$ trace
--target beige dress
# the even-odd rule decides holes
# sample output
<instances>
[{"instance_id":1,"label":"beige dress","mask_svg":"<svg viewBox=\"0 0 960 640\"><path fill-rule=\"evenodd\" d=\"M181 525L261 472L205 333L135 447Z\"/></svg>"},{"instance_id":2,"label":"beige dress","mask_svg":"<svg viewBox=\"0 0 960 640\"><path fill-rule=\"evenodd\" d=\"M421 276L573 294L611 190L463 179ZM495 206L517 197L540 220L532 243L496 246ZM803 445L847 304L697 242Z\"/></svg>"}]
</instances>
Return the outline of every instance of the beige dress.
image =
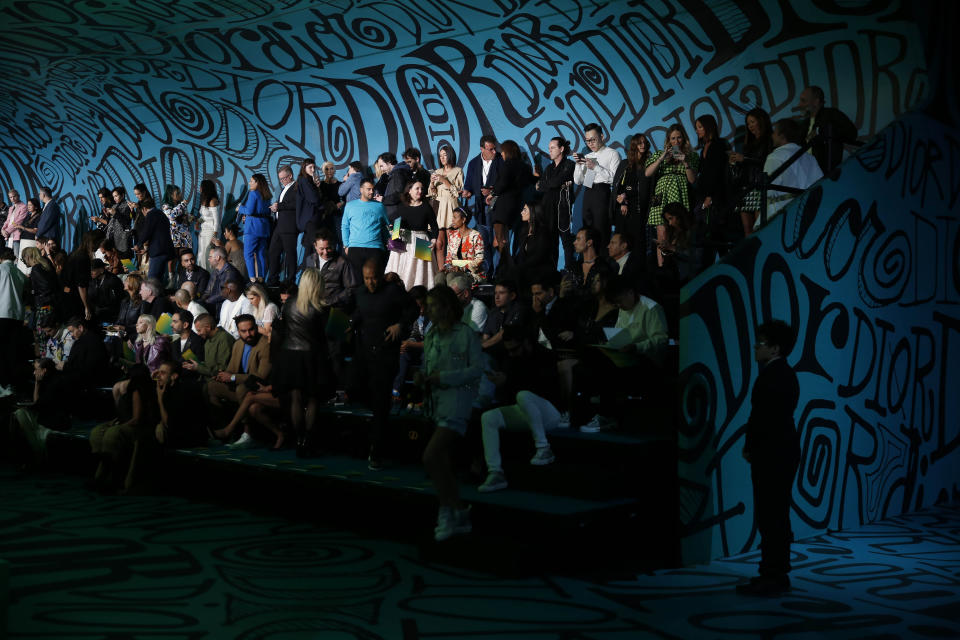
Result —
<instances>
[{"instance_id":1,"label":"beige dress","mask_svg":"<svg viewBox=\"0 0 960 640\"><path fill-rule=\"evenodd\" d=\"M440 169L435 172L445 176L453 186L448 186L442 183L432 184L429 190L428 196L435 198L438 204L437 213L437 219L438 227L442 230L449 228L452 224L453 211L459 206L459 196L464 184L463 170L459 167L454 167L445 171Z\"/></svg>"}]
</instances>

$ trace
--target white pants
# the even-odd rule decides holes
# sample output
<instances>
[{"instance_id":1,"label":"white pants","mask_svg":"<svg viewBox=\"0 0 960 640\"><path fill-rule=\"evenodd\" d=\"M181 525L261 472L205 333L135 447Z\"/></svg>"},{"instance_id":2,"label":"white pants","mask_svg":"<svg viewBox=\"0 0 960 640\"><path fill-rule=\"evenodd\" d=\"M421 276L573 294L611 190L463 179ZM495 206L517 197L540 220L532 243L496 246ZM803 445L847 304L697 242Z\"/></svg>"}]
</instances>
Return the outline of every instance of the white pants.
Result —
<instances>
[{"instance_id":1,"label":"white pants","mask_svg":"<svg viewBox=\"0 0 960 640\"><path fill-rule=\"evenodd\" d=\"M484 412L481 417L483 449L488 471L502 473L499 431L505 428L529 428L538 449L550 446L544 432L557 428L560 417L560 413L550 402L529 391L519 391L516 398L516 405L494 409ZM517 410L522 416L523 425L507 424L505 413L512 413Z\"/></svg>"}]
</instances>

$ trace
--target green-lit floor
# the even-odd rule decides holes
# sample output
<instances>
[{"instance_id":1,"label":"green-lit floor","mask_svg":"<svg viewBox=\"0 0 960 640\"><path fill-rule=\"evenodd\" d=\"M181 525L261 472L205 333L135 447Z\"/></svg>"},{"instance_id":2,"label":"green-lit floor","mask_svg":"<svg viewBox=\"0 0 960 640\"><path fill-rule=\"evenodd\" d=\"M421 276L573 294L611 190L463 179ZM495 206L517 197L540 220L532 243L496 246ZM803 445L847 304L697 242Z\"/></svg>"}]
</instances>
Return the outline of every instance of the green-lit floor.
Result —
<instances>
[{"instance_id":1,"label":"green-lit floor","mask_svg":"<svg viewBox=\"0 0 960 640\"><path fill-rule=\"evenodd\" d=\"M510 579L423 562L418 547L175 497L104 497L84 490L82 478L47 474L22 475L4 467L0 469L0 556L12 564L12 598L9 615L10 638L314 638L331 639L562 638L567 639L765 637L958 637L960 626L960 509L944 507L795 545L794 592L778 600L748 600L733 593L733 585L753 572L757 557L749 555L696 568L603 582L565 577ZM470 544L460 541L457 549L470 554Z\"/></svg>"}]
</instances>

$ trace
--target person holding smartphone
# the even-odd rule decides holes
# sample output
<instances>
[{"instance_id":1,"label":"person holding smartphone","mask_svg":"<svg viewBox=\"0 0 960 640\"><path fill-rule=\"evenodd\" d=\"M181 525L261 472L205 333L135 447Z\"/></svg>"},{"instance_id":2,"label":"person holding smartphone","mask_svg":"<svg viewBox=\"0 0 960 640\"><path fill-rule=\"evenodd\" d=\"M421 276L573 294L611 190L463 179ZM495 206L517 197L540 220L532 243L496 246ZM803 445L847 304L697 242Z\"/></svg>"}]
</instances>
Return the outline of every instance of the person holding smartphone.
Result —
<instances>
[{"instance_id":1,"label":"person holding smartphone","mask_svg":"<svg viewBox=\"0 0 960 640\"><path fill-rule=\"evenodd\" d=\"M591 123L584 128L584 137L590 151L586 154L573 154L577 165L574 174L574 183L586 187L582 208L583 225L596 229L602 237L602 245L605 246L609 241L611 229L611 221L609 215L609 204L611 192L611 186L621 160L620 154L612 148L605 146L602 128L599 124Z\"/></svg>"},{"instance_id":2,"label":"person holding smartphone","mask_svg":"<svg viewBox=\"0 0 960 640\"><path fill-rule=\"evenodd\" d=\"M648 224L656 227L658 247L662 246L666 240L666 229L662 213L665 205L672 202L679 202L690 211L690 201L689 186L695 182L699 164L699 157L689 144L689 139L682 125L674 123L667 131L663 150L656 152L648 158L645 173L647 177L657 176L649 211ZM658 248L657 257L657 265L663 267L663 256Z\"/></svg>"}]
</instances>

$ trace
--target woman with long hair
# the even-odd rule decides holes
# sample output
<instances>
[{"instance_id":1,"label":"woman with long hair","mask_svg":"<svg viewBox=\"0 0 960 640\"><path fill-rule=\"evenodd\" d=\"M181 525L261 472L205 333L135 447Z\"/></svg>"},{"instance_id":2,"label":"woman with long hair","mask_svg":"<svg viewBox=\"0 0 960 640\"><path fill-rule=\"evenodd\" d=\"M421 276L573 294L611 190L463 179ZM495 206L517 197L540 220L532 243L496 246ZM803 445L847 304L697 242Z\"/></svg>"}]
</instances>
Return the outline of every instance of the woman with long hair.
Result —
<instances>
[{"instance_id":1,"label":"woman with long hair","mask_svg":"<svg viewBox=\"0 0 960 640\"><path fill-rule=\"evenodd\" d=\"M760 184L766 158L773 149L771 118L766 111L758 107L750 110L746 115L745 122L746 131L742 151L730 153L729 160L732 166L732 181L735 195L739 195L746 187ZM735 210L739 213L745 236L749 236L752 232L760 208L761 194L759 189L751 189L735 206Z\"/></svg>"},{"instance_id":2,"label":"woman with long hair","mask_svg":"<svg viewBox=\"0 0 960 640\"><path fill-rule=\"evenodd\" d=\"M543 208L540 204L530 202L523 206L521 213L522 224L517 239L518 251L515 258L516 270L516 279L522 290L526 291L534 280L547 271L556 271L556 259L555 255L556 239L549 228Z\"/></svg>"},{"instance_id":3,"label":"woman with long hair","mask_svg":"<svg viewBox=\"0 0 960 640\"><path fill-rule=\"evenodd\" d=\"M436 253L442 258L446 245L446 231L452 224L453 211L459 206L459 197L464 185L464 177L463 170L456 165L456 154L450 145L444 145L439 149L438 154L439 167L431 174L430 187L427 195L437 201L436 219L439 230L436 242Z\"/></svg>"},{"instance_id":4,"label":"woman with long hair","mask_svg":"<svg viewBox=\"0 0 960 640\"><path fill-rule=\"evenodd\" d=\"M712 115L706 114L696 118L695 126L698 137L698 146L701 150L700 157L700 167L697 183L697 206L704 212L707 228L710 234L719 240L724 240L727 212L727 192L729 164L728 155L730 148L726 140L720 137L716 120Z\"/></svg>"},{"instance_id":5,"label":"woman with long hair","mask_svg":"<svg viewBox=\"0 0 960 640\"><path fill-rule=\"evenodd\" d=\"M536 190L543 194L541 206L545 223L551 234L559 237L563 250L565 268L574 264L573 236L571 230L572 210L573 200L571 196L571 186L576 165L569 157L571 150L570 142L562 137L554 137L549 141L548 148L550 162L542 171L539 179L536 184ZM554 264L557 265L556 242L553 243Z\"/></svg>"},{"instance_id":6,"label":"woman with long hair","mask_svg":"<svg viewBox=\"0 0 960 640\"><path fill-rule=\"evenodd\" d=\"M314 158L306 158L302 161L296 185L297 193L296 209L297 213L297 226L303 230L302 244L309 254L320 221L321 193L318 185L319 179ZM339 224L336 229L339 235Z\"/></svg>"},{"instance_id":7,"label":"woman with long hair","mask_svg":"<svg viewBox=\"0 0 960 640\"><path fill-rule=\"evenodd\" d=\"M256 320L259 333L269 338L271 334L271 329L274 322L279 315L279 311L277 305L270 301L269 295L265 286L259 283L250 283L245 290L245 295L250 302L253 309L253 315Z\"/></svg>"},{"instance_id":8,"label":"woman with long hair","mask_svg":"<svg viewBox=\"0 0 960 640\"><path fill-rule=\"evenodd\" d=\"M245 250L244 255L248 276L251 281L264 281L266 274L266 254L271 228L271 214L269 205L272 195L264 175L258 173L251 176L248 184L249 190L243 202L237 205L237 211L242 217L243 221Z\"/></svg>"},{"instance_id":9,"label":"woman with long hair","mask_svg":"<svg viewBox=\"0 0 960 640\"><path fill-rule=\"evenodd\" d=\"M220 202L215 183L211 180L205 178L200 185L200 211L198 247L197 261L201 268L209 270L208 254L213 238L221 232L221 223Z\"/></svg>"},{"instance_id":10,"label":"woman with long hair","mask_svg":"<svg viewBox=\"0 0 960 640\"><path fill-rule=\"evenodd\" d=\"M696 275L700 271L703 261L702 249L698 248L696 240L697 230L696 222L691 214L678 203L671 203L664 208L663 214L666 225L666 233L665 240L660 250L665 260L665 265L668 276L672 281L670 288L677 290Z\"/></svg>"},{"instance_id":11,"label":"woman with long hair","mask_svg":"<svg viewBox=\"0 0 960 640\"><path fill-rule=\"evenodd\" d=\"M179 255L182 249L193 249L193 240L191 228L196 219L187 210L187 202L183 197L181 188L177 185L167 185L165 191L162 203L162 210L169 222L171 238L174 248L174 256ZM168 281L173 282L173 275L174 257L168 263Z\"/></svg>"},{"instance_id":12,"label":"woman with long hair","mask_svg":"<svg viewBox=\"0 0 960 640\"><path fill-rule=\"evenodd\" d=\"M50 261L42 255L37 246L22 249L21 258L25 266L30 269L29 278L32 292L34 313L32 328L39 328L45 319L57 313L60 289L59 280L54 267Z\"/></svg>"},{"instance_id":13,"label":"woman with long hair","mask_svg":"<svg viewBox=\"0 0 960 640\"><path fill-rule=\"evenodd\" d=\"M143 301L140 294L140 290L143 283L143 277L138 273L133 273L126 276L123 283L123 287L127 297L121 301L119 313L114 328L122 330L122 336L135 335L138 318L142 315Z\"/></svg>"},{"instance_id":14,"label":"woman with long hair","mask_svg":"<svg viewBox=\"0 0 960 640\"><path fill-rule=\"evenodd\" d=\"M62 299L62 315L65 320L75 316L80 316L89 321L92 317L92 302L87 299L87 291L91 278L91 267L92 259L99 245L100 232L90 231L84 233L79 244L68 256L60 277L63 294Z\"/></svg>"},{"instance_id":15,"label":"woman with long hair","mask_svg":"<svg viewBox=\"0 0 960 640\"><path fill-rule=\"evenodd\" d=\"M648 253L647 224L651 196L655 180L645 174L646 164L651 154L650 142L645 134L639 133L631 137L625 161L620 163L614 177L612 184L611 210L609 216L618 233L623 233L629 238L632 249L644 257L643 263L645 266Z\"/></svg>"},{"instance_id":16,"label":"woman with long hair","mask_svg":"<svg viewBox=\"0 0 960 640\"><path fill-rule=\"evenodd\" d=\"M501 155L504 161L492 189L492 194L487 197L487 206L493 206L494 248L500 254L502 263L504 256L509 255L509 232L517 225L523 204L521 190L531 182L530 168L524 164L521 157L519 145L514 140L506 140L501 145Z\"/></svg>"},{"instance_id":17,"label":"woman with long hair","mask_svg":"<svg viewBox=\"0 0 960 640\"><path fill-rule=\"evenodd\" d=\"M435 245L438 234L438 225L433 209L425 199L421 182L413 180L407 184L401 197L401 203L397 209L401 226L400 238L391 241L389 248L391 249L385 271L398 273L407 290L420 284L432 289L437 270L433 260L427 261L419 259L416 255L416 241L428 242L431 248Z\"/></svg>"},{"instance_id":18,"label":"woman with long hair","mask_svg":"<svg viewBox=\"0 0 960 640\"><path fill-rule=\"evenodd\" d=\"M685 208L690 209L690 199L689 188L695 181L699 163L699 157L692 148L684 128L679 123L669 126L665 138L664 149L653 154L647 160L645 173L647 177L657 177L649 211L648 224L656 227L658 247L665 239L665 227L662 215L663 207L670 202L680 202ZM663 266L663 257L658 250L657 257L657 266Z\"/></svg>"},{"instance_id":19,"label":"woman with long hair","mask_svg":"<svg viewBox=\"0 0 960 640\"><path fill-rule=\"evenodd\" d=\"M223 239L214 238L212 242L215 246L222 246L227 255L228 262L238 270L244 278L248 278L247 265L244 257L245 251L244 244L240 237L240 228L235 222L223 227Z\"/></svg>"},{"instance_id":20,"label":"woman with long hair","mask_svg":"<svg viewBox=\"0 0 960 640\"><path fill-rule=\"evenodd\" d=\"M324 284L320 270L313 268L303 270L297 293L289 298L284 305L282 315L282 336L273 369L273 384L276 395L290 399L291 422L297 436L297 454L301 456L308 455L315 444L313 437L321 388L328 388L331 379L325 329L330 311L322 299Z\"/></svg>"},{"instance_id":21,"label":"woman with long hair","mask_svg":"<svg viewBox=\"0 0 960 640\"><path fill-rule=\"evenodd\" d=\"M112 241L116 250L121 257L129 257L132 245L131 238L134 213L131 205L127 200L127 194L124 186L116 186L112 192L112 198L115 203L112 216L107 224L105 231L106 237Z\"/></svg>"},{"instance_id":22,"label":"woman with long hair","mask_svg":"<svg viewBox=\"0 0 960 640\"><path fill-rule=\"evenodd\" d=\"M424 389L431 415L436 427L423 455L423 461L436 490L440 505L434 540L443 541L455 535L472 531L469 509L460 499L457 479L453 467L453 455L456 445L465 434L473 403L476 398L484 367L482 349L478 334L461 321L462 309L459 297L447 286L438 286L428 292L426 304L427 314L433 325L424 338L423 366L415 376L415 382Z\"/></svg>"}]
</instances>

